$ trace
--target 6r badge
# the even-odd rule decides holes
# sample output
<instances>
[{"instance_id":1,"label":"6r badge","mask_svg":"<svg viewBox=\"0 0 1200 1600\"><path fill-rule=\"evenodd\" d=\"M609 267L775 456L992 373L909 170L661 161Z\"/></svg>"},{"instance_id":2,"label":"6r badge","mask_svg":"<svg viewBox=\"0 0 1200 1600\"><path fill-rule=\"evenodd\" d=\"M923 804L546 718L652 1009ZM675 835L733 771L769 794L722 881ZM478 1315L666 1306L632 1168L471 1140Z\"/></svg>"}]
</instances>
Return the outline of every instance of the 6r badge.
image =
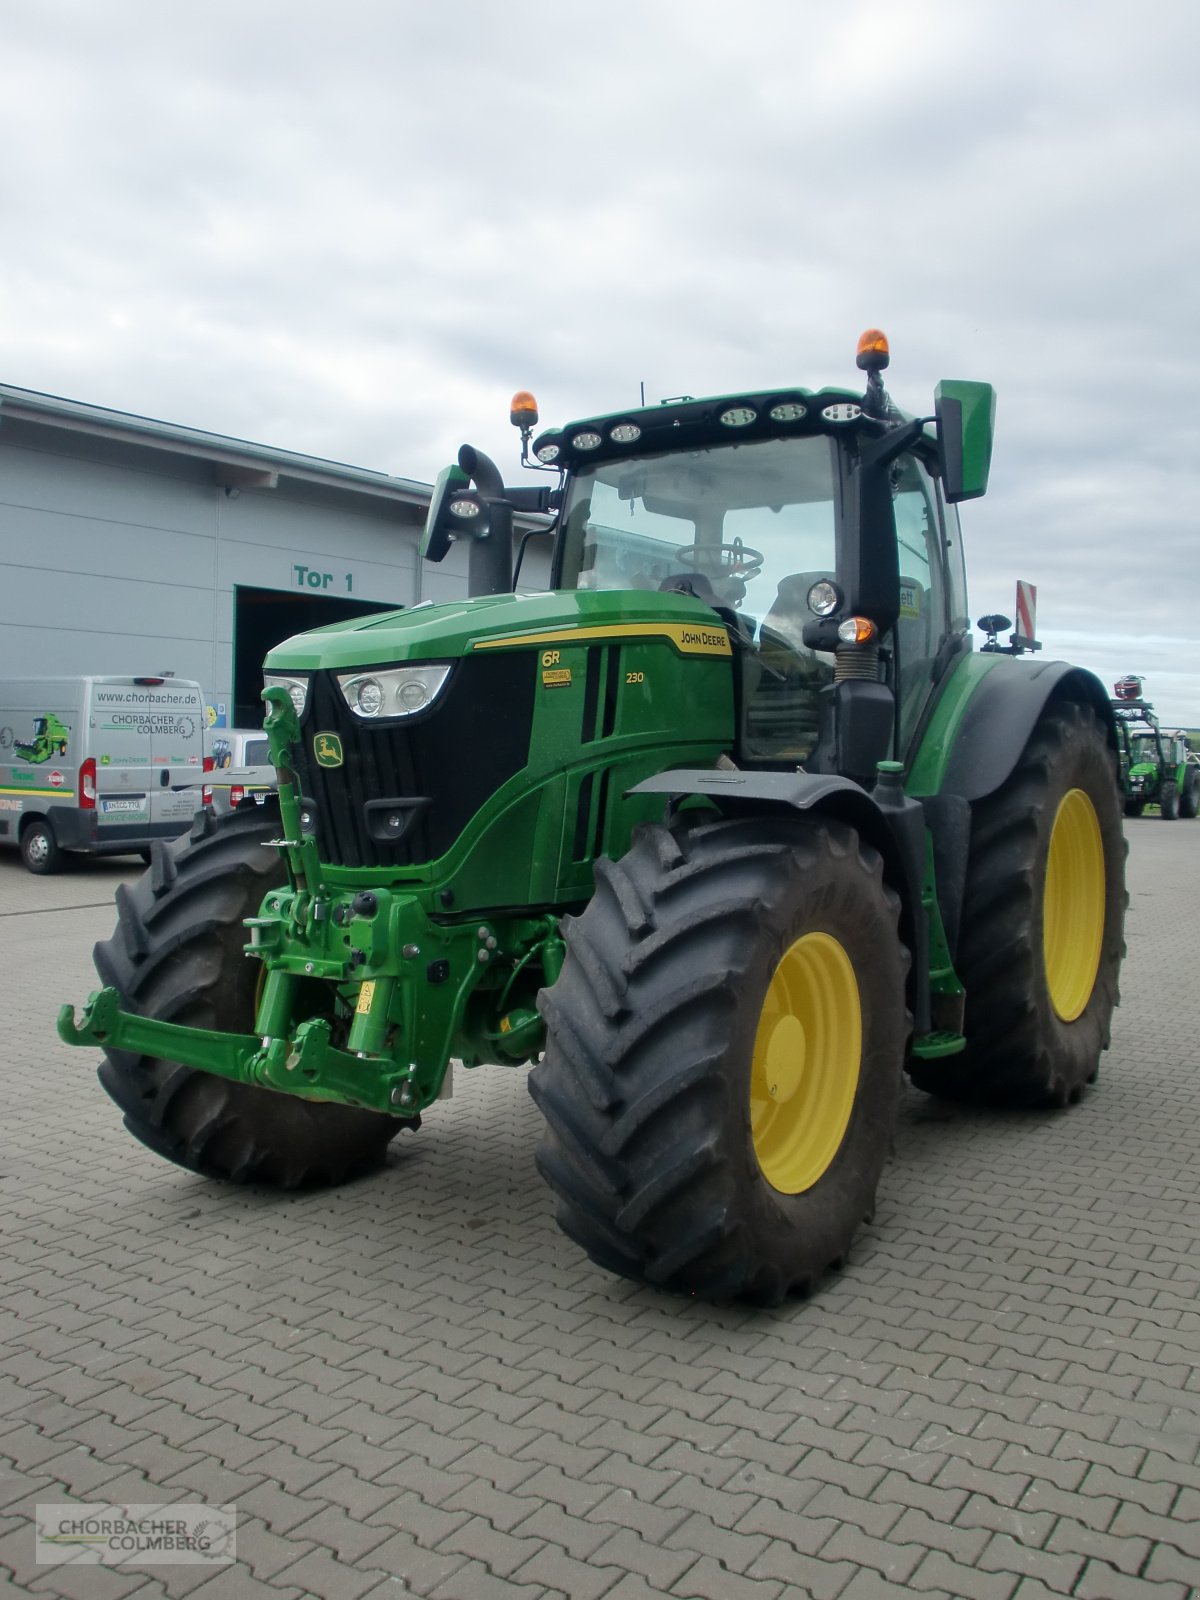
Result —
<instances>
[{"instance_id":1,"label":"6r badge","mask_svg":"<svg viewBox=\"0 0 1200 1600\"><path fill-rule=\"evenodd\" d=\"M333 733L319 732L313 737L313 747L316 760L318 765L325 768L341 767L344 759L342 744L339 736Z\"/></svg>"}]
</instances>

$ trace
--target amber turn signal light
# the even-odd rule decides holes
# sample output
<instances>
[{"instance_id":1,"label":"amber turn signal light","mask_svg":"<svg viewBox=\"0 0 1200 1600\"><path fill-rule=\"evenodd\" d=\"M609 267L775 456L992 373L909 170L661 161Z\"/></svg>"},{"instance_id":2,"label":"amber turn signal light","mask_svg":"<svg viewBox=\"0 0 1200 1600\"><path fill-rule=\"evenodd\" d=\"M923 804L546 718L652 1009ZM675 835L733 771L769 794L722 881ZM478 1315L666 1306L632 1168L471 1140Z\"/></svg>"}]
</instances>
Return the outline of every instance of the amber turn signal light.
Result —
<instances>
[{"instance_id":1,"label":"amber turn signal light","mask_svg":"<svg viewBox=\"0 0 1200 1600\"><path fill-rule=\"evenodd\" d=\"M870 643L876 636L877 631L874 623L868 618L860 616L850 616L839 624L837 631L839 642L844 644L861 645Z\"/></svg>"}]
</instances>

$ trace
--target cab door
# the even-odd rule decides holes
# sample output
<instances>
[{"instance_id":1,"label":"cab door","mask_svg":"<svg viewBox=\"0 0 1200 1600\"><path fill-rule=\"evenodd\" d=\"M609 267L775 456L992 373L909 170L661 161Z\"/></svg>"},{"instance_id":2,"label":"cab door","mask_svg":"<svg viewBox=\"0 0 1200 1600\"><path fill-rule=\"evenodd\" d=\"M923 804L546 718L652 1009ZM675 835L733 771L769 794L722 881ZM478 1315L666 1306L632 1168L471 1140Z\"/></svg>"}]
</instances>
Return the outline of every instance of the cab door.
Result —
<instances>
[{"instance_id":1,"label":"cab door","mask_svg":"<svg viewBox=\"0 0 1200 1600\"><path fill-rule=\"evenodd\" d=\"M900 582L899 616L893 634L899 714L899 746L901 753L907 752L933 689L933 666L938 653L952 626L949 577L954 559L961 560L955 540L947 538L943 513L950 508L940 507L935 484L917 457L906 455L898 462L893 477L893 502ZM965 595L959 603L965 610ZM965 618L959 620L965 631Z\"/></svg>"}]
</instances>

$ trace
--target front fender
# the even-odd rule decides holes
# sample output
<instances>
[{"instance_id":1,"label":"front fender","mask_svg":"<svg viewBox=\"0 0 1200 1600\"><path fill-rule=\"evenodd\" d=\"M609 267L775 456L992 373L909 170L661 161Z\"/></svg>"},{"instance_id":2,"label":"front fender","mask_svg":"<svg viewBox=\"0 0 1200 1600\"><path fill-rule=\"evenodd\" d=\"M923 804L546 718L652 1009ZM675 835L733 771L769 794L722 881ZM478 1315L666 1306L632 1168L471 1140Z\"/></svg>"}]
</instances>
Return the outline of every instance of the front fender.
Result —
<instances>
[{"instance_id":1,"label":"front fender","mask_svg":"<svg viewBox=\"0 0 1200 1600\"><path fill-rule=\"evenodd\" d=\"M845 822L882 856L886 881L901 899L900 935L913 957L910 979L910 1000L920 1032L928 1025L928 937L925 917L920 913L924 858L924 834L920 810L913 805L904 819L886 814L867 791L852 780L835 775L788 771L748 771L725 769L678 769L662 772L635 785L627 794L659 794L678 799L703 796L724 816L786 814L790 811L813 812Z\"/></svg>"},{"instance_id":2,"label":"front fender","mask_svg":"<svg viewBox=\"0 0 1200 1600\"><path fill-rule=\"evenodd\" d=\"M671 769L637 783L626 794L660 794L678 798L704 795L722 812L732 815L778 807L797 810L821 810L841 817L858 827L860 818L869 832L884 821L876 805L861 785L840 776L790 771L752 771L711 769Z\"/></svg>"}]
</instances>

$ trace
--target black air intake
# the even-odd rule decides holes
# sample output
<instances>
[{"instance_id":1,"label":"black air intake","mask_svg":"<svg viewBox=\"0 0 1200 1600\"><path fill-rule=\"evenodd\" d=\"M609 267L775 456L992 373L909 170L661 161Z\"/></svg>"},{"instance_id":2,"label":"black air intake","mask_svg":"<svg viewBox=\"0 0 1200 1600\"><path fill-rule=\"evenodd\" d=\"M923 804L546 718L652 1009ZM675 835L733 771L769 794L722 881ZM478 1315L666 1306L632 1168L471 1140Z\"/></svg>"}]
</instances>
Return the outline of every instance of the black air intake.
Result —
<instances>
[{"instance_id":1,"label":"black air intake","mask_svg":"<svg viewBox=\"0 0 1200 1600\"><path fill-rule=\"evenodd\" d=\"M319 855L331 865L351 867L408 867L443 856L487 799L528 762L537 652L521 650L468 657L454 665L449 680L430 708L410 718L367 721L350 712L332 672L314 673L296 766L302 794L313 803ZM338 736L344 761L335 767L317 765L312 742L321 733ZM404 826L388 827L392 812L404 814ZM393 802L392 811L380 802Z\"/></svg>"}]
</instances>

